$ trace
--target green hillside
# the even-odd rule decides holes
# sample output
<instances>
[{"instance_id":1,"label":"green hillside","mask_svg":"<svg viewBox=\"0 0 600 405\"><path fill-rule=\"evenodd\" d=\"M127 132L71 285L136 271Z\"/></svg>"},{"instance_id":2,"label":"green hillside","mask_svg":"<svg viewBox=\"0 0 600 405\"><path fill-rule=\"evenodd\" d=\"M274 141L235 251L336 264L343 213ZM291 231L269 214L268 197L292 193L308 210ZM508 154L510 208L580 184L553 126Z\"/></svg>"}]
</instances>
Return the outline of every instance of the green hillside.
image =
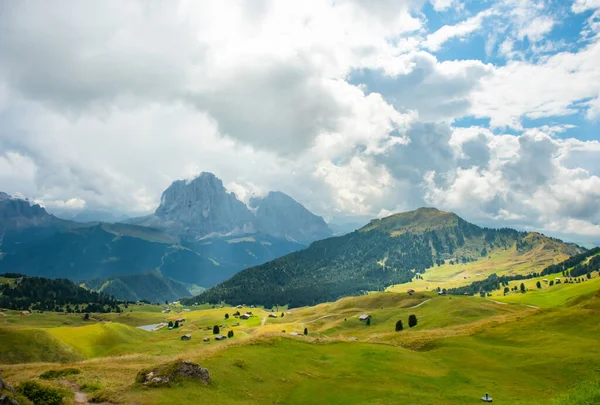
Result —
<instances>
[{"instance_id":1,"label":"green hillside","mask_svg":"<svg viewBox=\"0 0 600 405\"><path fill-rule=\"evenodd\" d=\"M108 279L97 279L85 282L85 287L100 292L113 296L118 299L126 301L136 301L145 300L156 303L160 303L166 301L173 301L183 297L192 296L184 284L178 282L164 277L157 271L150 272L116 277Z\"/></svg>"},{"instance_id":2,"label":"green hillside","mask_svg":"<svg viewBox=\"0 0 600 405\"><path fill-rule=\"evenodd\" d=\"M488 391L496 403L529 404L590 404L598 397L600 326L597 320L600 315L600 277L596 271L584 282L560 285L517 295L522 302L500 302L497 297L441 296L431 292L409 294L385 292L345 298L338 301L294 309L278 308L277 318L270 318L264 308L192 307L186 313L180 305L171 305L172 314L161 314L162 306L130 305L129 312L94 315L84 325L76 315L48 313L22 317L11 311L0 318L0 335L13 349L0 350L3 378L15 386L51 370L76 369L81 372L64 377L74 386L85 387L87 397L118 404L186 404L206 402L224 404L367 404L459 404L476 403ZM141 370L172 362L175 358L197 362L210 371L211 385L184 379L165 388L149 389L135 382L136 374ZM186 318L181 328L151 332L135 329L131 325L173 320L180 317ZM221 325L221 331L235 331L234 337L221 342L213 340L212 325ZM238 311L252 311L255 316L247 321L230 316ZM36 335L42 338L43 350L39 350L32 340ZM370 324L359 321L358 315L371 314ZM409 315L416 315L417 326L408 327ZM305 329L309 335L295 337L289 333ZM395 332L397 321L404 321L404 330ZM541 295L550 305L537 308ZM58 387L65 383L48 379L47 384ZM180 335L192 334L192 341L181 341ZM72 324L61 327L59 319Z\"/></svg>"},{"instance_id":3,"label":"green hillside","mask_svg":"<svg viewBox=\"0 0 600 405\"><path fill-rule=\"evenodd\" d=\"M507 251L510 259L527 264L535 263L544 267L553 263L555 259L562 260L582 251L578 246L534 233L519 232L511 229L496 229L482 228L465 221L454 214L443 212L433 208L422 208L417 210L373 221L362 229L349 234L312 243L310 247L256 267L242 271L230 279L202 293L194 301L217 303L222 301L233 304L244 303L264 304L268 306L276 304L288 304L292 306L314 305L320 302L331 301L343 296L360 294L370 291L380 291L391 285L402 284L421 279L429 270L444 266L453 266L449 271L458 272L461 265L474 265L491 259L492 255Z\"/></svg>"}]
</instances>

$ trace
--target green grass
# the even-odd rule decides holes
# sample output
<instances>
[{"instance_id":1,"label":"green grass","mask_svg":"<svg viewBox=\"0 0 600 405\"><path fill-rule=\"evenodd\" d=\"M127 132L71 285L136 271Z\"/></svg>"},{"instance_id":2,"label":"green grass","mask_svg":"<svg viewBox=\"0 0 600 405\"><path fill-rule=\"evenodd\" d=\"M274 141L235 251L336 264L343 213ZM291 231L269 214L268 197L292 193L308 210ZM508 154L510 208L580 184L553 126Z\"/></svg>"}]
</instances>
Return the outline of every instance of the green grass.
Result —
<instances>
[{"instance_id":1,"label":"green grass","mask_svg":"<svg viewBox=\"0 0 600 405\"><path fill-rule=\"evenodd\" d=\"M386 291L397 292L405 292L411 289L418 291L432 291L437 288L453 288L469 284L475 281L483 280L492 274L503 275L525 275L535 272L539 272L549 265L557 263L569 257L552 249L548 249L543 246L523 254L517 253L515 245L508 249L496 249L490 252L487 257L480 258L476 261L463 264L449 265L449 261L444 265L431 267L422 275L423 279L415 280L409 283L401 284L388 287Z\"/></svg>"},{"instance_id":2,"label":"green grass","mask_svg":"<svg viewBox=\"0 0 600 405\"><path fill-rule=\"evenodd\" d=\"M535 288L535 281L529 280L527 293L515 293L505 296L494 296L493 299L498 301L510 303L517 303L536 306L546 308L565 306L575 302L578 297L589 295L594 293L600 289L600 277L596 277L590 280L587 280L581 283L562 283L557 285L551 286L544 285L542 289ZM548 280L555 278L547 276Z\"/></svg>"},{"instance_id":3,"label":"green grass","mask_svg":"<svg viewBox=\"0 0 600 405\"><path fill-rule=\"evenodd\" d=\"M51 329L35 329L0 326L0 363L9 364L32 362L69 362L78 360L84 358L70 346L57 339L50 333Z\"/></svg>"},{"instance_id":4,"label":"green grass","mask_svg":"<svg viewBox=\"0 0 600 405\"><path fill-rule=\"evenodd\" d=\"M553 402L554 405L579 405L600 404L600 380L595 380L593 381L585 381L578 384L574 390L560 397Z\"/></svg>"},{"instance_id":5,"label":"green grass","mask_svg":"<svg viewBox=\"0 0 600 405\"><path fill-rule=\"evenodd\" d=\"M3 364L3 375L13 384L38 377L44 372L74 367L82 372L68 378L103 399L122 404L183 404L201 401L222 404L452 404L477 403L486 391L500 404L547 404L562 395L558 404L582 404L596 399L594 386L580 386L571 391L579 381L598 379L600 373L600 277L580 284L564 284L522 294L493 298L501 303L478 297L448 297L430 293L400 294L387 292L348 298L311 307L278 310L285 313L284 318L269 319L263 327L260 322L270 312L250 308L257 316L246 321L223 318L238 308L194 309L188 312L161 314L160 307L141 306L128 313L102 315L113 322L94 322L84 325L59 326L53 321L36 329L16 323L1 324L0 332L9 331L9 346L17 345L21 333L28 333L28 340L17 348L22 361L66 361L43 358L30 337L38 333L55 346L70 349L72 363L59 367L49 363ZM210 370L212 385L188 381L175 382L170 388L148 388L135 383L137 373L179 359L196 361ZM181 329L146 332L132 326L138 321L178 318L187 318ZM221 331L235 330L235 338L221 342L202 343L202 337L212 337L213 324L228 325ZM293 337L280 331L301 331L305 326L309 331L308 337ZM362 313L372 314L372 323L369 327L356 319ZM407 324L409 314L417 315L419 323L410 330ZM394 333L394 325L399 318L404 321L405 331ZM183 333L192 333L192 341L179 340ZM359 337L358 341L348 340L352 336Z\"/></svg>"}]
</instances>

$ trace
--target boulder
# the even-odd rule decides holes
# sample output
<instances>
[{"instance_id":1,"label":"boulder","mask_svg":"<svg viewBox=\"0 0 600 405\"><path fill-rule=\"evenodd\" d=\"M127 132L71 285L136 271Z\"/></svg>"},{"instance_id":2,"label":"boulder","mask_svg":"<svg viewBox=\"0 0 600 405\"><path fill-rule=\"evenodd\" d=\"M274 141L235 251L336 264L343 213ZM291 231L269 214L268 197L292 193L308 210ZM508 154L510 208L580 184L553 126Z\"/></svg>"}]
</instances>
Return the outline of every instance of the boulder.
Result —
<instances>
[{"instance_id":1,"label":"boulder","mask_svg":"<svg viewBox=\"0 0 600 405\"><path fill-rule=\"evenodd\" d=\"M20 403L15 399L5 394L1 394L3 395L0 395L0 405L20 405Z\"/></svg>"},{"instance_id":2,"label":"boulder","mask_svg":"<svg viewBox=\"0 0 600 405\"><path fill-rule=\"evenodd\" d=\"M7 391L14 392L14 390L12 386L11 386L7 383L0 377L0 391L5 390Z\"/></svg>"},{"instance_id":3,"label":"boulder","mask_svg":"<svg viewBox=\"0 0 600 405\"><path fill-rule=\"evenodd\" d=\"M173 381L184 379L188 379L199 380L206 384L210 384L210 378L209 371L198 364L189 361L177 360L177 361L161 365L154 369L150 370L143 370L138 373L136 377L136 382L149 386L161 386L166 385Z\"/></svg>"}]
</instances>

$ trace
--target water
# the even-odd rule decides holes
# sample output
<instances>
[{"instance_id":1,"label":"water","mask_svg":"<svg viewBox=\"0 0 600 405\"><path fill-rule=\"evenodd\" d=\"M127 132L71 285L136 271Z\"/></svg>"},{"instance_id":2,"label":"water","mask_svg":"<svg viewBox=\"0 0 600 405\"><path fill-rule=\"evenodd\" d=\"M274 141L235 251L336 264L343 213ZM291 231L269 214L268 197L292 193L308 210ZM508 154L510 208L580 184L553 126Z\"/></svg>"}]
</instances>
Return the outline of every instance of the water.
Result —
<instances>
[{"instance_id":1,"label":"water","mask_svg":"<svg viewBox=\"0 0 600 405\"><path fill-rule=\"evenodd\" d=\"M167 326L167 323L156 323L158 324L153 324L141 326L136 327L147 331L154 331L166 326Z\"/></svg>"}]
</instances>

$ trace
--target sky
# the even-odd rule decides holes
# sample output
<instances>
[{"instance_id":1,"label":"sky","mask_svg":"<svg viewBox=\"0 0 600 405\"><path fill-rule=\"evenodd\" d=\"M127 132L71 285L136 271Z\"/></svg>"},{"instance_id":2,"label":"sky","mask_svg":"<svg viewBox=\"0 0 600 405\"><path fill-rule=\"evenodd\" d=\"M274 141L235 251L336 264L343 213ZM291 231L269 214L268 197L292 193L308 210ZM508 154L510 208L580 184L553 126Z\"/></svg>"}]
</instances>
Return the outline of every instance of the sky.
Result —
<instances>
[{"instance_id":1,"label":"sky","mask_svg":"<svg viewBox=\"0 0 600 405\"><path fill-rule=\"evenodd\" d=\"M203 171L214 172L241 200L273 190L283 191L329 221L372 218L426 206L454 212L479 225L533 230L589 245L600 241L600 0L430 0L226 1L46 1L8 0L0 3L0 190L40 202L50 211L108 210L138 215L155 210L163 190L176 179L192 178Z\"/></svg>"}]
</instances>

